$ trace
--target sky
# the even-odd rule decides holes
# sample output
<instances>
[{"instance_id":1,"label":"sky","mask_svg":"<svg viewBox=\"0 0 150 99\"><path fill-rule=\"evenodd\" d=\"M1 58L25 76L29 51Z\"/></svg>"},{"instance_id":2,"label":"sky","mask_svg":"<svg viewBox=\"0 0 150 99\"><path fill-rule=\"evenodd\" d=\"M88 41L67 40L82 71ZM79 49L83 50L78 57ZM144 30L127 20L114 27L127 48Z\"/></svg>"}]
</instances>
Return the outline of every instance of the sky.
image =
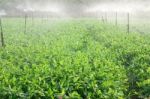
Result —
<instances>
[{"instance_id":1,"label":"sky","mask_svg":"<svg viewBox=\"0 0 150 99\"><path fill-rule=\"evenodd\" d=\"M96 11L102 11L107 12L107 11L122 12L132 12L141 11L145 12L150 11L150 2L148 1L143 2L145 1L143 0L144 1L138 0L129 0L131 1L127 0L122 0L122 1L120 0L116 1L118 0L113 1L113 0L110 2L106 1L104 2L98 3L91 5L90 9L89 7L89 12Z\"/></svg>"},{"instance_id":2,"label":"sky","mask_svg":"<svg viewBox=\"0 0 150 99\"><path fill-rule=\"evenodd\" d=\"M128 12L132 13L137 12L150 12L150 0L0 0L0 12L4 14L5 11L8 12L13 10L17 10L25 12L32 11L37 11L50 12L54 12L58 13L62 12L69 13L80 13L91 12Z\"/></svg>"}]
</instances>

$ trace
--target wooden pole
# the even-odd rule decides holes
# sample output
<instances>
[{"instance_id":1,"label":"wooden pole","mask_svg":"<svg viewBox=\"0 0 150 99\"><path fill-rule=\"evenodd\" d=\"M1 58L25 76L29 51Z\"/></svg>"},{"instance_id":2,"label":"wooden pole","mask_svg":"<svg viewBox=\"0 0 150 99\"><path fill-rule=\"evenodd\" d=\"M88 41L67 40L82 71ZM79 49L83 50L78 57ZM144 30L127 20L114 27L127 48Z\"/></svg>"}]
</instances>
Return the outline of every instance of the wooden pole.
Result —
<instances>
[{"instance_id":1,"label":"wooden pole","mask_svg":"<svg viewBox=\"0 0 150 99\"><path fill-rule=\"evenodd\" d=\"M34 25L34 16L32 11L32 17L31 15L32 19L32 25Z\"/></svg>"},{"instance_id":2,"label":"wooden pole","mask_svg":"<svg viewBox=\"0 0 150 99\"><path fill-rule=\"evenodd\" d=\"M115 18L116 16L115 21L116 19L115 24L117 27L118 23L118 13L116 12Z\"/></svg>"},{"instance_id":3,"label":"wooden pole","mask_svg":"<svg viewBox=\"0 0 150 99\"><path fill-rule=\"evenodd\" d=\"M102 15L101 19L102 17L102 21L104 24L104 17Z\"/></svg>"},{"instance_id":4,"label":"wooden pole","mask_svg":"<svg viewBox=\"0 0 150 99\"><path fill-rule=\"evenodd\" d=\"M131 32L130 31L130 15L131 14L127 13L127 33Z\"/></svg>"},{"instance_id":5,"label":"wooden pole","mask_svg":"<svg viewBox=\"0 0 150 99\"><path fill-rule=\"evenodd\" d=\"M27 15L25 13L25 16L24 27L25 25L24 30L24 34L26 34L27 30Z\"/></svg>"},{"instance_id":6,"label":"wooden pole","mask_svg":"<svg viewBox=\"0 0 150 99\"><path fill-rule=\"evenodd\" d=\"M105 22L107 22L107 12L105 12Z\"/></svg>"},{"instance_id":7,"label":"wooden pole","mask_svg":"<svg viewBox=\"0 0 150 99\"><path fill-rule=\"evenodd\" d=\"M3 32L2 19L0 17L0 24L1 36L1 41L2 47L5 47L4 38Z\"/></svg>"}]
</instances>

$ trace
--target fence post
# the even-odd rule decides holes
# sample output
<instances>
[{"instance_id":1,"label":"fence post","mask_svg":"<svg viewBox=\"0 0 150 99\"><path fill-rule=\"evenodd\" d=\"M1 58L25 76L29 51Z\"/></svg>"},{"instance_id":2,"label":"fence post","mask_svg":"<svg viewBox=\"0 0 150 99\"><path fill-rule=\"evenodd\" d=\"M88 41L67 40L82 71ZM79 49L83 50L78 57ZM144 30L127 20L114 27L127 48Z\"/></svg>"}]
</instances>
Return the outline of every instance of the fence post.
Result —
<instances>
[{"instance_id":1,"label":"fence post","mask_svg":"<svg viewBox=\"0 0 150 99\"><path fill-rule=\"evenodd\" d=\"M0 17L0 24L1 36L1 41L2 47L5 47L4 38L3 32L2 19Z\"/></svg>"},{"instance_id":2,"label":"fence post","mask_svg":"<svg viewBox=\"0 0 150 99\"><path fill-rule=\"evenodd\" d=\"M130 13L128 11L127 16L127 33L131 32L130 31Z\"/></svg>"}]
</instances>

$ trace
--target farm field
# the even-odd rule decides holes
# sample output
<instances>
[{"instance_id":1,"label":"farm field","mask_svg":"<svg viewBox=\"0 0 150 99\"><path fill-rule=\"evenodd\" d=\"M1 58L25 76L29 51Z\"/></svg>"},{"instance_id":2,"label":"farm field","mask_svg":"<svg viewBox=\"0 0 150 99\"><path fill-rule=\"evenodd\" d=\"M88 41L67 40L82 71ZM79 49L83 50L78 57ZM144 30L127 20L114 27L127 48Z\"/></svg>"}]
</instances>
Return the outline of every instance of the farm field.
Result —
<instances>
[{"instance_id":1,"label":"farm field","mask_svg":"<svg viewBox=\"0 0 150 99\"><path fill-rule=\"evenodd\" d=\"M26 30L25 29L24 18L4 18L2 21L5 42L6 48L0 48L0 97L3 99L136 99L140 98L145 99L149 99L150 95L150 33L144 34L134 32L126 33L125 28L117 27L111 24L101 22L100 20L94 19L69 19L71 20L63 19L27 19L27 23Z\"/></svg>"}]
</instances>

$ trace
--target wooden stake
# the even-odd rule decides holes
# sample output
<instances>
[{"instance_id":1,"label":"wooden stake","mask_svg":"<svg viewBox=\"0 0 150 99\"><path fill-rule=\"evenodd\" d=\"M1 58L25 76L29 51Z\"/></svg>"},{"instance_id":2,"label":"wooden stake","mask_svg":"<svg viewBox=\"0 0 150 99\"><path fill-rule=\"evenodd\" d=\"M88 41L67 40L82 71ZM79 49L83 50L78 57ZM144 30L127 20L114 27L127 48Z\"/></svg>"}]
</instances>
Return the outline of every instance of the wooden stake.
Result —
<instances>
[{"instance_id":1,"label":"wooden stake","mask_svg":"<svg viewBox=\"0 0 150 99\"><path fill-rule=\"evenodd\" d=\"M104 17L103 16L101 17L103 24L104 22Z\"/></svg>"},{"instance_id":2,"label":"wooden stake","mask_svg":"<svg viewBox=\"0 0 150 99\"><path fill-rule=\"evenodd\" d=\"M24 30L24 34L26 34L27 28L27 15L25 13L25 16L24 27L25 25Z\"/></svg>"},{"instance_id":3,"label":"wooden stake","mask_svg":"<svg viewBox=\"0 0 150 99\"><path fill-rule=\"evenodd\" d=\"M115 21L116 19L115 24L117 27L118 23L118 13L116 12L115 18L116 16Z\"/></svg>"},{"instance_id":4,"label":"wooden stake","mask_svg":"<svg viewBox=\"0 0 150 99\"><path fill-rule=\"evenodd\" d=\"M31 15L32 19L32 27L34 24L34 20L33 11L32 13L32 17Z\"/></svg>"},{"instance_id":5,"label":"wooden stake","mask_svg":"<svg viewBox=\"0 0 150 99\"><path fill-rule=\"evenodd\" d=\"M105 22L107 22L107 12L105 12Z\"/></svg>"},{"instance_id":6,"label":"wooden stake","mask_svg":"<svg viewBox=\"0 0 150 99\"><path fill-rule=\"evenodd\" d=\"M3 30L2 23L2 19L0 17L0 24L1 36L1 41L2 47L5 47L4 39Z\"/></svg>"},{"instance_id":7,"label":"wooden stake","mask_svg":"<svg viewBox=\"0 0 150 99\"><path fill-rule=\"evenodd\" d=\"M131 32L130 31L130 15L131 14L127 13L127 33Z\"/></svg>"}]
</instances>

